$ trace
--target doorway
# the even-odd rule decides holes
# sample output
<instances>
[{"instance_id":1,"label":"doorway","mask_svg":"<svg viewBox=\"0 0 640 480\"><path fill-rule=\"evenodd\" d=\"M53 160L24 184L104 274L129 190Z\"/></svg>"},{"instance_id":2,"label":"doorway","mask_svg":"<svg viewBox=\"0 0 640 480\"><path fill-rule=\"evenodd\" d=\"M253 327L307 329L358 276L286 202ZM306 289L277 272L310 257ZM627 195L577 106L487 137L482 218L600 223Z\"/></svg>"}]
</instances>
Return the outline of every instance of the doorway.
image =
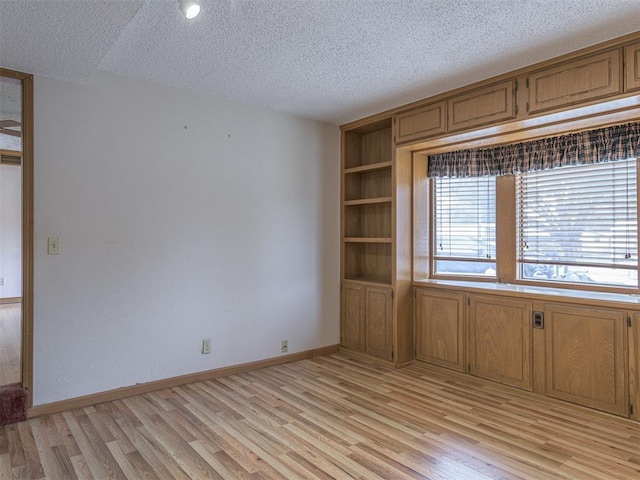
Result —
<instances>
[{"instance_id":1,"label":"doorway","mask_svg":"<svg viewBox=\"0 0 640 480\"><path fill-rule=\"evenodd\" d=\"M33 79L31 75L0 68L0 388L10 385L21 386L32 392L32 314L33 308L32 283L33 165L32 161L33 145Z\"/></svg>"}]
</instances>

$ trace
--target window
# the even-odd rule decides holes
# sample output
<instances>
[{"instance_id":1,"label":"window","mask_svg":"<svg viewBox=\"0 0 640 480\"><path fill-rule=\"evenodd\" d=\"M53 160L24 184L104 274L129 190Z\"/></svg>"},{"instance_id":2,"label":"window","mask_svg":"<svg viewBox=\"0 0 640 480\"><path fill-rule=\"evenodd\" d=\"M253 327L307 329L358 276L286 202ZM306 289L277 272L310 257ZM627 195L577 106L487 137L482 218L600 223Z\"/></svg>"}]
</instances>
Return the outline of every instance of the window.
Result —
<instances>
[{"instance_id":1,"label":"window","mask_svg":"<svg viewBox=\"0 0 640 480\"><path fill-rule=\"evenodd\" d=\"M495 177L483 177L455 178L433 178L433 218L433 273L443 275L465 275L491 277L496 277L496 228L495 224L496 202Z\"/></svg>"},{"instance_id":2,"label":"window","mask_svg":"<svg viewBox=\"0 0 640 480\"><path fill-rule=\"evenodd\" d=\"M426 177L429 181L414 180L414 279L491 280L500 282L626 293L640 293L638 231L638 165L640 161L640 121L517 143L413 155L414 171ZM429 208L421 206L430 198Z\"/></svg>"},{"instance_id":3,"label":"window","mask_svg":"<svg viewBox=\"0 0 640 480\"><path fill-rule=\"evenodd\" d=\"M636 159L550 169L517 175L518 269L520 279L546 281L633 287L638 287L637 196Z\"/></svg>"}]
</instances>

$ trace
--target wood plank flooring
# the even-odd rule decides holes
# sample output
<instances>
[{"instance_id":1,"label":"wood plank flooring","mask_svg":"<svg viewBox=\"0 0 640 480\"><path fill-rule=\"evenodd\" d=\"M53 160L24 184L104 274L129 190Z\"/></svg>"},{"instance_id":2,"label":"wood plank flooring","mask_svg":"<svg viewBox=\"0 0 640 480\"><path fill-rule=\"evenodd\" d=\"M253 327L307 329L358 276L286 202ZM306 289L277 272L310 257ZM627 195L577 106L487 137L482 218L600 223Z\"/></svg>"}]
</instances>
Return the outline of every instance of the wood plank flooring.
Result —
<instances>
[{"instance_id":1,"label":"wood plank flooring","mask_svg":"<svg viewBox=\"0 0 640 480\"><path fill-rule=\"evenodd\" d=\"M0 304L0 385L7 385L21 382L21 304L16 303L14 304Z\"/></svg>"},{"instance_id":2,"label":"wood plank flooring","mask_svg":"<svg viewBox=\"0 0 640 480\"><path fill-rule=\"evenodd\" d=\"M450 479L473 480L500 479L576 479L619 480L640 478L640 424L605 414L547 399L472 377L417 364L396 371L341 353L151 393L0 427L0 478L33 479L208 479Z\"/></svg>"}]
</instances>

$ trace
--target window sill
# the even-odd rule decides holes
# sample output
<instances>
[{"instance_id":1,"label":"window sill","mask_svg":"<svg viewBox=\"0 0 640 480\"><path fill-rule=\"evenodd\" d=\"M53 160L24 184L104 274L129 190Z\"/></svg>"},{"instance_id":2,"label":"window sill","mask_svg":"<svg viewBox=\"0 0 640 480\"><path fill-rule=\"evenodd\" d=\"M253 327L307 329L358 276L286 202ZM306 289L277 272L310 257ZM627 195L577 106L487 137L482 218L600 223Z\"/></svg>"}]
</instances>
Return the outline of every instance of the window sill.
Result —
<instances>
[{"instance_id":1,"label":"window sill","mask_svg":"<svg viewBox=\"0 0 640 480\"><path fill-rule=\"evenodd\" d=\"M523 297L535 300L550 301L554 300L585 305L622 307L636 310L640 310L640 296L636 294L630 294L575 290L551 287L542 287L491 282L484 282L444 280L434 280L413 281L415 287L437 288L447 290L464 291L468 293L478 293L493 294L514 297Z\"/></svg>"}]
</instances>

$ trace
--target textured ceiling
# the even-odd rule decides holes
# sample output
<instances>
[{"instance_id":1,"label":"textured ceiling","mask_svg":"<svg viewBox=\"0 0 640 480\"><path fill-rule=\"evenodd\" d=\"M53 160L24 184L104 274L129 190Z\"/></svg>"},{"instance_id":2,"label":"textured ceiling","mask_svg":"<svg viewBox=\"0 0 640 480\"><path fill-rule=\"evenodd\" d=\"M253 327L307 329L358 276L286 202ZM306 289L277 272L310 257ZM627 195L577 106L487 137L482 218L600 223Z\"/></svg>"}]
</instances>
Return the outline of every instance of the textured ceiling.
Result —
<instances>
[{"instance_id":1,"label":"textured ceiling","mask_svg":"<svg viewBox=\"0 0 640 480\"><path fill-rule=\"evenodd\" d=\"M640 29L640 0L221 0L201 0L202 14L191 22L182 18L175 0L0 0L0 66L77 82L86 82L97 69L324 121L339 124L629 33Z\"/></svg>"}]
</instances>

